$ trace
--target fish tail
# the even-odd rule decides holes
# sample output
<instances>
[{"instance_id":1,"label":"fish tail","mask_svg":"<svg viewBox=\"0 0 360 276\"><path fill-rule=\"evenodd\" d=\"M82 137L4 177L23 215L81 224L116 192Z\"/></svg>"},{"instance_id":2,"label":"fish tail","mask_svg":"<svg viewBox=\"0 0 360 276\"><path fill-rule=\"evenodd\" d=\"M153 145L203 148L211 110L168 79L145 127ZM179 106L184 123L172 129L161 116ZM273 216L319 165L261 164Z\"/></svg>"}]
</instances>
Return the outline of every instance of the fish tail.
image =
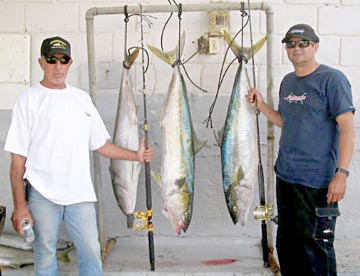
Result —
<instances>
[{"instance_id":1,"label":"fish tail","mask_svg":"<svg viewBox=\"0 0 360 276\"><path fill-rule=\"evenodd\" d=\"M229 45L236 57L240 57L243 56L248 60L252 58L262 47L265 43L267 39L267 36L265 36L255 43L252 48L250 47L242 47L238 44L236 42L231 36L228 32L225 31L224 34L225 39Z\"/></svg>"},{"instance_id":2,"label":"fish tail","mask_svg":"<svg viewBox=\"0 0 360 276\"><path fill-rule=\"evenodd\" d=\"M135 50L128 55L125 56L124 63L124 67L130 69L130 68L136 59L139 53L139 48L136 48Z\"/></svg>"},{"instance_id":3,"label":"fish tail","mask_svg":"<svg viewBox=\"0 0 360 276\"><path fill-rule=\"evenodd\" d=\"M164 51L159 49L156 47L149 44L147 45L148 47L151 51L154 54L159 58L165 62L171 65L175 64L176 61L179 60L183 51L184 46L185 42L185 33L184 31L181 37L180 42L174 50L167 52ZM179 54L179 47L180 49L180 57Z\"/></svg>"}]
</instances>

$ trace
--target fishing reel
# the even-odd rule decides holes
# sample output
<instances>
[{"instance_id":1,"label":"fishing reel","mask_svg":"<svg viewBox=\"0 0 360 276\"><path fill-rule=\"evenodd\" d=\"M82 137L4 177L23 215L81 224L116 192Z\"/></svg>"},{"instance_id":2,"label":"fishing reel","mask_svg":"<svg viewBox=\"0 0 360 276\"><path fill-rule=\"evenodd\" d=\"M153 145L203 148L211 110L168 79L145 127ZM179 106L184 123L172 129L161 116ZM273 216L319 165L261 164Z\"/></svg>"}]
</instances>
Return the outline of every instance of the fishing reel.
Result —
<instances>
[{"instance_id":1,"label":"fishing reel","mask_svg":"<svg viewBox=\"0 0 360 276\"><path fill-rule=\"evenodd\" d=\"M136 230L145 230L147 228L148 224L147 214L145 212L141 211L138 211L134 213L133 224L133 229Z\"/></svg>"},{"instance_id":2,"label":"fishing reel","mask_svg":"<svg viewBox=\"0 0 360 276\"><path fill-rule=\"evenodd\" d=\"M256 206L253 212L253 215L256 220L261 221L272 221L276 223L277 225L278 218L276 215L274 218L274 207L271 205L266 204L264 205Z\"/></svg>"}]
</instances>

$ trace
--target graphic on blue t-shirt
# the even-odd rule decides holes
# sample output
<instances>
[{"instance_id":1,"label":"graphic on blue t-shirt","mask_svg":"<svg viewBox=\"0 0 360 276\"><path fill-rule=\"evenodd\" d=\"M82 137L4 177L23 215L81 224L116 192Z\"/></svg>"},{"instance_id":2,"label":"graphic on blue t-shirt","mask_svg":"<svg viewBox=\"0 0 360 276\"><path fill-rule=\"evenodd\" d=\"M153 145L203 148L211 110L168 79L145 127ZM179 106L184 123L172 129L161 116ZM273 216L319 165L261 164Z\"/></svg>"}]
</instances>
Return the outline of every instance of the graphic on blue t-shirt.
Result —
<instances>
[{"instance_id":1,"label":"graphic on blue t-shirt","mask_svg":"<svg viewBox=\"0 0 360 276\"><path fill-rule=\"evenodd\" d=\"M292 92L292 93L285 97L283 99L290 103L292 103L299 104L297 103L303 104L307 97L306 96L307 93L304 93L301 95L300 96L296 95Z\"/></svg>"}]
</instances>

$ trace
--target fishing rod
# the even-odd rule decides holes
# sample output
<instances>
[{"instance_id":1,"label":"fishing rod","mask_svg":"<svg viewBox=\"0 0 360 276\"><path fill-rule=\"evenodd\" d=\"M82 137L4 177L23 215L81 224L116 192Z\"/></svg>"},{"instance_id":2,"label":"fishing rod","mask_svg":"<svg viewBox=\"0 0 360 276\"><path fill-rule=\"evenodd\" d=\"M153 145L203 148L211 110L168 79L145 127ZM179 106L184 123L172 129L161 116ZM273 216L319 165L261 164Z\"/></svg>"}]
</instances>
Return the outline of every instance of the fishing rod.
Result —
<instances>
[{"instance_id":1,"label":"fishing rod","mask_svg":"<svg viewBox=\"0 0 360 276\"><path fill-rule=\"evenodd\" d=\"M257 142L258 148L258 176L259 196L260 206L267 206L266 201L265 189L264 176L263 167L261 159L261 148L260 137L259 120L259 116L260 112L257 110L256 115ZM267 224L265 219L261 219L261 225L262 241L261 239L263 257L264 267L270 267L269 260L269 252ZM255 89L256 87L255 66L254 57L252 29L251 19L250 12L250 1L248 0L249 25L250 33L251 52L252 60L252 68L253 82ZM258 110L256 95L255 100L256 108Z\"/></svg>"},{"instance_id":2,"label":"fishing rod","mask_svg":"<svg viewBox=\"0 0 360 276\"><path fill-rule=\"evenodd\" d=\"M151 180L150 163L145 161L145 175L146 193L147 221L148 239L149 255L149 259L151 271L155 271L155 256L153 231L152 214L152 203L151 184ZM144 51L142 51L142 76L143 88L142 86L143 94L144 118L144 131L145 143L145 147L147 150L149 146L148 137L148 130L147 111L146 96L146 92L145 63ZM144 50L144 40L143 19L142 6L143 5L139 4L140 8L141 28L141 46Z\"/></svg>"}]
</instances>

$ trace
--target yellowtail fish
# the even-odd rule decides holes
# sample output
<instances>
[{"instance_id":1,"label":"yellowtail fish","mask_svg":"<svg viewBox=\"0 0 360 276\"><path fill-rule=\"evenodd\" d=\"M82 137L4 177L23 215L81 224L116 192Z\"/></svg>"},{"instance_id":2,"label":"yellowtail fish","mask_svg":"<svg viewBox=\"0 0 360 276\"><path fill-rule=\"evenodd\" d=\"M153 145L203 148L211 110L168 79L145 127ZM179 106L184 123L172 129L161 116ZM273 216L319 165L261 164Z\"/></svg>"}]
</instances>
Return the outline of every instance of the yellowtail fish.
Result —
<instances>
[{"instance_id":1,"label":"yellowtail fish","mask_svg":"<svg viewBox=\"0 0 360 276\"><path fill-rule=\"evenodd\" d=\"M248 103L246 96L251 86L246 66L246 62L265 44L266 36L254 45L252 52L251 48L242 48L235 42L227 32L225 32L225 38L233 52L239 59L239 65L236 73L222 136L218 136L218 141L221 146L221 157L222 165L223 185L227 206L234 225L240 220L243 226L246 222L255 194L255 189L258 183L258 150L256 120L256 109Z\"/></svg>"},{"instance_id":2,"label":"yellowtail fish","mask_svg":"<svg viewBox=\"0 0 360 276\"><path fill-rule=\"evenodd\" d=\"M135 102L133 92L133 87L130 78L130 70L131 66L137 57L140 49L136 49L130 54L125 57L121 80L121 84L118 102L118 106L113 139L113 143L121 147L133 150L137 150L139 146L138 119L138 107ZM128 218L128 227L132 229L133 219L133 215L136 203L138 182L141 165L138 161L118 160L110 159L110 170L113 189L118 205L122 211Z\"/></svg>"},{"instance_id":3,"label":"yellowtail fish","mask_svg":"<svg viewBox=\"0 0 360 276\"><path fill-rule=\"evenodd\" d=\"M195 153L204 146L207 142L199 142L194 133L187 97L187 92L185 82L180 69L179 61L184 45L185 35L183 34L181 40L181 44L174 50L170 52L164 52L154 46L148 45L149 48L154 54L167 63L173 66L173 72L171 81L163 105L161 119L160 118L162 147L161 174L151 173L157 183L161 186L163 201L163 213L170 222L173 229L177 234L187 231L191 220L192 215L194 191Z\"/></svg>"}]
</instances>

